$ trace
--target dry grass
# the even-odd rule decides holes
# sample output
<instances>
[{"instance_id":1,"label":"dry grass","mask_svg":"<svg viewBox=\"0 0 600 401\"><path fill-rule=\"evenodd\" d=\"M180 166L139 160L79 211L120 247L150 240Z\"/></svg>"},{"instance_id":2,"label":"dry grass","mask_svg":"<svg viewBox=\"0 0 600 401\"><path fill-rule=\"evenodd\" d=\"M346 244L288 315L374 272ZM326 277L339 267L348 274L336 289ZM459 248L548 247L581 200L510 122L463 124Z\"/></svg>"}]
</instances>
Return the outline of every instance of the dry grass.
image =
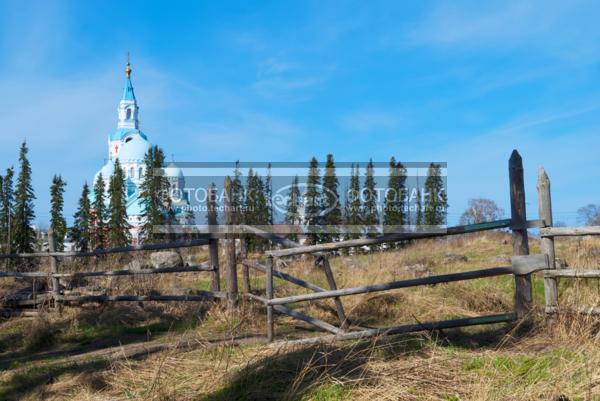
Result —
<instances>
[{"instance_id":1,"label":"dry grass","mask_svg":"<svg viewBox=\"0 0 600 401\"><path fill-rule=\"evenodd\" d=\"M170 315L177 321L192 318L196 322L185 330L168 329L163 336L197 344L201 347L192 351L163 351L143 358L79 365L75 368L62 365L53 370L51 380L33 367L9 370L0 375L0 390L18 382L37 381L30 391L6 392L0 394L19 394L26 400L140 400L157 401L186 400L209 401L216 400L361 401L384 400L572 400L600 400L600 319L570 314L558 315L551 329L541 320L532 333L518 335L502 325L389 337L365 341L302 347L283 342L270 346L236 342L212 343L213 339L232 340L245 336L262 334L264 327L264 310L255 304L243 303L233 315L220 305L202 309L186 304L108 307L86 313L74 309L65 311L62 317L32 323L40 333L69 322L54 340L60 342L67 332L76 337L83 327L131 325L145 327ZM422 241L392 252L332 258L332 265L339 288L393 280L509 264L505 257L511 254L510 237L502 232L459 237L443 241ZM511 276L342 298L348 315L356 323L375 326L394 325L441 318L496 313L512 309L513 282ZM598 267L600 240L557 240L557 256L577 267ZM600 304L600 288L597 281L563 280L560 284L561 307L594 306ZM129 291L149 291L173 289L181 280L192 288L198 276L183 274L159 281L114 283ZM325 275L308 259L290 262L285 271L326 287ZM295 338L314 334L307 327L287 317L277 316L277 338ZM313 302L297 306L300 310L335 324L337 318L330 302ZM277 295L300 294L302 290L277 280ZM534 280L536 301L543 301L542 279ZM253 272L252 284L259 292L265 282L262 276ZM537 241L531 240L532 253L538 251Z\"/></svg>"}]
</instances>

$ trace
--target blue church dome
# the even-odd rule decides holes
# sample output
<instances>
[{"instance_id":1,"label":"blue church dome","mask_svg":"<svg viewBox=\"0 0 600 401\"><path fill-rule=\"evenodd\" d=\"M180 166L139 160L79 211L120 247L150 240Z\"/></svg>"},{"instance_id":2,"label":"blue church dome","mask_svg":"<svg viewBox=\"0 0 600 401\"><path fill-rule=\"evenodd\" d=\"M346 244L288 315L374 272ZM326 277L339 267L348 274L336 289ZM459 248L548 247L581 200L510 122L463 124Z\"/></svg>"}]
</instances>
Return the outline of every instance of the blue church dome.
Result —
<instances>
[{"instance_id":1,"label":"blue church dome","mask_svg":"<svg viewBox=\"0 0 600 401\"><path fill-rule=\"evenodd\" d=\"M119 151L118 156L119 160L124 162L127 161L143 161L144 158L148 150L151 146L149 142L141 136L136 134L130 137L126 137Z\"/></svg>"},{"instance_id":2,"label":"blue church dome","mask_svg":"<svg viewBox=\"0 0 600 401\"><path fill-rule=\"evenodd\" d=\"M119 128L109 134L109 139L110 141L121 140L127 136L130 135L134 135L136 134L147 140L147 138L146 134L141 131L137 129L127 128Z\"/></svg>"},{"instance_id":3,"label":"blue church dome","mask_svg":"<svg viewBox=\"0 0 600 401\"><path fill-rule=\"evenodd\" d=\"M174 162L171 162L164 170L166 176L170 178L176 178L183 177L184 175L182 169L178 167L177 166Z\"/></svg>"},{"instance_id":4,"label":"blue church dome","mask_svg":"<svg viewBox=\"0 0 600 401\"><path fill-rule=\"evenodd\" d=\"M97 181L99 174L102 174L104 180L106 180L110 178L114 173L115 169L114 167L114 163L110 161L106 161L108 162L98 171L94 177L94 183Z\"/></svg>"}]
</instances>

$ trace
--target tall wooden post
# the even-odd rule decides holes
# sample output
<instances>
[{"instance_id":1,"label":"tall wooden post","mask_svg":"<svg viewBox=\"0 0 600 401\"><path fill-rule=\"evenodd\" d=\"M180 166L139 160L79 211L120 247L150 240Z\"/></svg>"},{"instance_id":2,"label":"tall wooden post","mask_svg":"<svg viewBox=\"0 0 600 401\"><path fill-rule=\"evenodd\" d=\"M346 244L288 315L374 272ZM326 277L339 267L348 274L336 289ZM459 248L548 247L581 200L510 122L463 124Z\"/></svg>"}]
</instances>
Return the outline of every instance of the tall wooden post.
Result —
<instances>
[{"instance_id":1,"label":"tall wooden post","mask_svg":"<svg viewBox=\"0 0 600 401\"><path fill-rule=\"evenodd\" d=\"M544 227L551 227L553 224L550 181L543 167L540 167L538 177L537 187L538 195L539 216L544 222ZM557 278L553 277L544 277L544 286L546 310L551 311L558 307L558 293ZM541 237L541 252L548 256L549 265L549 269L556 269L554 237Z\"/></svg>"},{"instance_id":2,"label":"tall wooden post","mask_svg":"<svg viewBox=\"0 0 600 401\"><path fill-rule=\"evenodd\" d=\"M273 299L273 267L274 263L273 256L268 256L266 263L266 269L265 273L266 281L266 297L268 300ZM267 341L272 342L274 338L274 327L273 306L267 304Z\"/></svg>"},{"instance_id":3,"label":"tall wooden post","mask_svg":"<svg viewBox=\"0 0 600 401\"><path fill-rule=\"evenodd\" d=\"M250 276L249 268L246 264L242 264L242 279L243 283L242 284L244 293L251 293ZM240 260L243 261L247 259L248 250L247 252L246 234L242 234L240 237Z\"/></svg>"},{"instance_id":4,"label":"tall wooden post","mask_svg":"<svg viewBox=\"0 0 600 401\"><path fill-rule=\"evenodd\" d=\"M225 241L225 253L227 268L226 276L227 278L227 297L230 309L232 309L237 305L238 297L238 285L236 259L236 234L233 233L234 226L236 223L236 211L234 210L235 206L233 200L233 190L231 181L229 177L226 177L224 186L225 190L225 212L227 228L227 238Z\"/></svg>"},{"instance_id":5,"label":"tall wooden post","mask_svg":"<svg viewBox=\"0 0 600 401\"><path fill-rule=\"evenodd\" d=\"M509 162L509 175L511 207L511 225L513 241L513 255L529 255L526 209L524 181L522 159L517 150L513 150ZM518 319L526 319L529 317L533 302L533 296L531 275L520 276L515 275L515 312Z\"/></svg>"},{"instance_id":6,"label":"tall wooden post","mask_svg":"<svg viewBox=\"0 0 600 401\"><path fill-rule=\"evenodd\" d=\"M207 211L209 230L211 237L209 240L209 251L210 265L212 270L211 279L211 291L217 292L220 291L220 277L219 258L218 239L214 237L216 231L217 225L216 194L215 188L210 184L207 190Z\"/></svg>"},{"instance_id":7,"label":"tall wooden post","mask_svg":"<svg viewBox=\"0 0 600 401\"><path fill-rule=\"evenodd\" d=\"M58 277L52 276L51 280L52 284L52 294L54 301L54 306L57 307L58 305L60 294L60 283ZM59 271L59 261L57 256L49 256L50 266L50 272L53 274L57 274ZM56 244L54 234L51 227L48 232L48 240L49 252L56 252Z\"/></svg>"},{"instance_id":8,"label":"tall wooden post","mask_svg":"<svg viewBox=\"0 0 600 401\"><path fill-rule=\"evenodd\" d=\"M335 278L331 269L329 261L327 257L324 256L320 259L326 276L330 290L337 290ZM342 330L346 330L348 327L347 319L340 297L335 297L334 300L335 307L338 317L340 320Z\"/></svg>"}]
</instances>

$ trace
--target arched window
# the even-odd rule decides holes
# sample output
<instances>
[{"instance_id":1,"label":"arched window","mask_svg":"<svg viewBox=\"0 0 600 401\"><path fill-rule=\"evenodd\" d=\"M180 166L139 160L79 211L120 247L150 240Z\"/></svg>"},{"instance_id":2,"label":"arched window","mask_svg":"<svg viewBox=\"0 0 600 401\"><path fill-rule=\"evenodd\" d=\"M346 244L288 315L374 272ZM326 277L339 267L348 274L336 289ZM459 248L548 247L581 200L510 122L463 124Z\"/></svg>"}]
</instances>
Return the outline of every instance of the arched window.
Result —
<instances>
[{"instance_id":1,"label":"arched window","mask_svg":"<svg viewBox=\"0 0 600 401\"><path fill-rule=\"evenodd\" d=\"M135 173L134 167L131 167L130 170L130 178L134 178L134 171Z\"/></svg>"},{"instance_id":2,"label":"arched window","mask_svg":"<svg viewBox=\"0 0 600 401\"><path fill-rule=\"evenodd\" d=\"M141 179L143 176L143 168L141 167L139 167L139 178Z\"/></svg>"},{"instance_id":3,"label":"arched window","mask_svg":"<svg viewBox=\"0 0 600 401\"><path fill-rule=\"evenodd\" d=\"M129 107L126 111L126 118L127 120L131 119L132 112L130 108Z\"/></svg>"}]
</instances>

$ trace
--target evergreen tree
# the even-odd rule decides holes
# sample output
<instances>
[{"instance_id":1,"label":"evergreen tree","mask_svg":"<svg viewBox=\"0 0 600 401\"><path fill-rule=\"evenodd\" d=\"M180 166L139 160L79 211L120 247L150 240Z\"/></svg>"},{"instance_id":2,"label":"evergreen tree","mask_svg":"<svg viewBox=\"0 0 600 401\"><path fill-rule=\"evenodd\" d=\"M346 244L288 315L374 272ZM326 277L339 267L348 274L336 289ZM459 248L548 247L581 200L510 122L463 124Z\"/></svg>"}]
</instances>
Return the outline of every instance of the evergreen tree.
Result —
<instances>
[{"instance_id":1,"label":"evergreen tree","mask_svg":"<svg viewBox=\"0 0 600 401\"><path fill-rule=\"evenodd\" d=\"M66 221L63 214L64 202L63 196L65 191L66 184L60 175L54 175L50 189L51 204L50 219L50 228L53 232L55 243L55 251L62 251L64 248L64 241L67 231Z\"/></svg>"},{"instance_id":2,"label":"evergreen tree","mask_svg":"<svg viewBox=\"0 0 600 401\"><path fill-rule=\"evenodd\" d=\"M379 219L377 207L377 202L376 183L374 177L374 168L372 160L370 160L365 171L365 185L362 192L364 201L363 208L362 219L365 226L365 230L368 237L375 237L377 234L377 226L379 223Z\"/></svg>"},{"instance_id":3,"label":"evergreen tree","mask_svg":"<svg viewBox=\"0 0 600 401\"><path fill-rule=\"evenodd\" d=\"M125 181L125 175L118 159L115 160L115 170L110 180L108 193L109 199L109 209L108 232L109 242L111 247L119 247L129 245L131 241L130 226L127 220L127 197Z\"/></svg>"},{"instance_id":4,"label":"evergreen tree","mask_svg":"<svg viewBox=\"0 0 600 401\"><path fill-rule=\"evenodd\" d=\"M0 191L1 194L0 199L0 248L6 253L10 253L11 249L11 238L14 215L14 200L15 202L14 196L13 181L14 171L12 167L11 167L6 170L6 176L0 176L1 180Z\"/></svg>"},{"instance_id":5,"label":"evergreen tree","mask_svg":"<svg viewBox=\"0 0 600 401\"><path fill-rule=\"evenodd\" d=\"M299 213L301 205L300 204L300 200L299 179L297 174L292 182L292 183L286 205L286 210L285 223L292 226L300 225L301 223ZM297 234L295 231L296 227L290 227L290 233L287 238L297 242L298 238Z\"/></svg>"},{"instance_id":6,"label":"evergreen tree","mask_svg":"<svg viewBox=\"0 0 600 401\"><path fill-rule=\"evenodd\" d=\"M338 239L337 233L334 227L341 224L342 217L338 189L339 182L336 173L336 169L332 153L328 154L323 179L323 192L322 196L323 206L323 223L326 227L325 232L322 236L322 241L327 242Z\"/></svg>"},{"instance_id":7,"label":"evergreen tree","mask_svg":"<svg viewBox=\"0 0 600 401\"><path fill-rule=\"evenodd\" d=\"M78 208L73 217L74 217L73 225L71 229L71 237L77 249L83 252L85 252L91 249L92 240L91 236L92 232L92 223L91 206L89 198L89 188L87 183L84 183L80 199L79 198Z\"/></svg>"},{"instance_id":8,"label":"evergreen tree","mask_svg":"<svg viewBox=\"0 0 600 401\"><path fill-rule=\"evenodd\" d=\"M92 230L92 247L95 249L102 249L107 245L106 220L107 222L106 196L104 178L100 172L97 178L93 189L95 197L92 206L93 221Z\"/></svg>"},{"instance_id":9,"label":"evergreen tree","mask_svg":"<svg viewBox=\"0 0 600 401\"><path fill-rule=\"evenodd\" d=\"M396 161L394 157L392 157L389 166L389 179L385 199L383 223L384 223L384 232L398 232L405 223L406 220L404 211L405 203L405 194L406 190L405 185L406 175L406 171L403 165Z\"/></svg>"},{"instance_id":10,"label":"evergreen tree","mask_svg":"<svg viewBox=\"0 0 600 401\"><path fill-rule=\"evenodd\" d=\"M416 215L415 224L417 229L419 229L424 223L423 202L422 198L423 198L420 188L417 188L416 197L417 204L416 207Z\"/></svg>"},{"instance_id":11,"label":"evergreen tree","mask_svg":"<svg viewBox=\"0 0 600 401\"><path fill-rule=\"evenodd\" d=\"M150 243L157 242L160 235L154 232L154 227L167 225L173 222L174 218L169 191L170 187L169 180L165 174L161 173L165 163L165 157L163 151L157 146L152 146L147 152L144 158L144 176L140 188L140 202L142 209L142 217L143 223L140 235L142 241Z\"/></svg>"},{"instance_id":12,"label":"evergreen tree","mask_svg":"<svg viewBox=\"0 0 600 401\"><path fill-rule=\"evenodd\" d=\"M346 199L346 223L349 227L350 234L348 235L349 239L356 239L361 236L362 228L361 229L362 222L362 218L361 214L362 212L359 167L358 165L352 165L351 169L350 186Z\"/></svg>"},{"instance_id":13,"label":"evergreen tree","mask_svg":"<svg viewBox=\"0 0 600 401\"><path fill-rule=\"evenodd\" d=\"M237 211L239 216L242 217L243 222L243 210L245 202L244 193L244 187L241 180L242 174L240 167L240 163L238 159L235 164L234 173L234 177L232 181L233 205Z\"/></svg>"},{"instance_id":14,"label":"evergreen tree","mask_svg":"<svg viewBox=\"0 0 600 401\"><path fill-rule=\"evenodd\" d=\"M268 224L273 226L274 219L274 215L272 201L272 182L271 163L268 163L267 172L264 189L264 195L266 202L266 209L268 216Z\"/></svg>"},{"instance_id":15,"label":"evergreen tree","mask_svg":"<svg viewBox=\"0 0 600 401\"><path fill-rule=\"evenodd\" d=\"M251 169L249 169L247 178L246 191L244 210L244 222L249 225L259 226L268 224L268 214L266 210L266 206L267 202L265 197L264 184L260 176ZM263 240L255 236L251 236L248 240L248 250L259 250L264 244Z\"/></svg>"},{"instance_id":16,"label":"evergreen tree","mask_svg":"<svg viewBox=\"0 0 600 401\"><path fill-rule=\"evenodd\" d=\"M424 224L432 226L438 226L446 224L447 195L444 188L444 184L441 175L441 166L437 164L431 163L428 169L427 178L425 184L425 192L426 192L424 208Z\"/></svg>"},{"instance_id":17,"label":"evergreen tree","mask_svg":"<svg viewBox=\"0 0 600 401\"><path fill-rule=\"evenodd\" d=\"M313 157L310 162L310 164L307 179L307 186L305 196L305 222L308 226L308 240L310 244L315 244L319 242L319 226L322 221L321 213L322 211L322 202L320 188L321 187L320 172L317 159Z\"/></svg>"},{"instance_id":18,"label":"evergreen tree","mask_svg":"<svg viewBox=\"0 0 600 401\"><path fill-rule=\"evenodd\" d=\"M35 216L33 200L36 199L31 181L31 166L27 157L28 149L25 141L23 142L20 149L19 161L20 167L15 193L15 212L13 226L14 234L12 239L13 243L12 250L18 253L26 253L33 252L36 239L36 233L32 225Z\"/></svg>"}]
</instances>

